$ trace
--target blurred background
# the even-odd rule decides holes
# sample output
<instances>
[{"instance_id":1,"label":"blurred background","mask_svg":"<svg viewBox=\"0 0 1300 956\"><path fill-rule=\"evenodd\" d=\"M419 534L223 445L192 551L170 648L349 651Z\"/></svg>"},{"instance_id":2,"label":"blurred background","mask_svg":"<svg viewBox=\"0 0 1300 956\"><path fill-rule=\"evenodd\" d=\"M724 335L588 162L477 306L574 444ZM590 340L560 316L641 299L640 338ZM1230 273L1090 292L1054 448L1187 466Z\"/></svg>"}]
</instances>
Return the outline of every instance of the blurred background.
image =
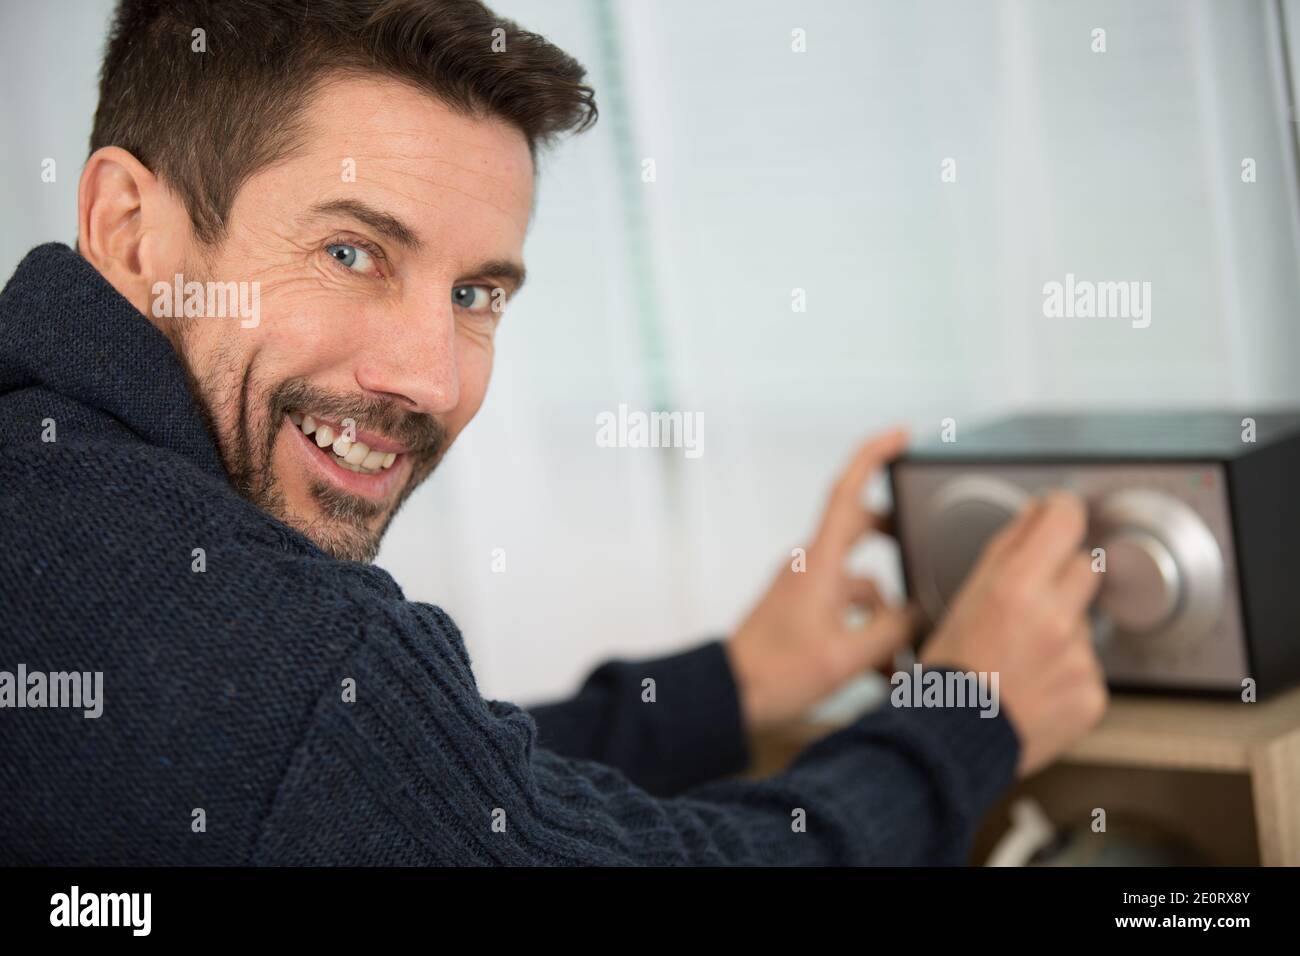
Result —
<instances>
[{"instance_id":1,"label":"blurred background","mask_svg":"<svg viewBox=\"0 0 1300 956\"><path fill-rule=\"evenodd\" d=\"M498 331L495 379L479 417L394 524L379 559L412 598L444 606L463 629L483 693L527 703L568 693L599 659L657 655L729 632L813 528L830 482L857 441L896 421L931 439L947 417L962 427L1015 408L1300 404L1300 235L1294 99L1300 6L1289 0L1111 2L768 0L498 0L492 7L562 46L588 67L602 115L594 130L543 157L537 211L526 251L530 280ZM0 134L0 269L6 278L31 245L75 238L77 181L87 150L110 0L0 1ZM1070 273L1083 280L1151 282L1151 321L1045 318L1042 287ZM597 447L595 418L620 406L702 415L702 451ZM897 594L896 553L879 541L858 555ZM40 181L43 159L56 159L56 182Z\"/></svg>"}]
</instances>

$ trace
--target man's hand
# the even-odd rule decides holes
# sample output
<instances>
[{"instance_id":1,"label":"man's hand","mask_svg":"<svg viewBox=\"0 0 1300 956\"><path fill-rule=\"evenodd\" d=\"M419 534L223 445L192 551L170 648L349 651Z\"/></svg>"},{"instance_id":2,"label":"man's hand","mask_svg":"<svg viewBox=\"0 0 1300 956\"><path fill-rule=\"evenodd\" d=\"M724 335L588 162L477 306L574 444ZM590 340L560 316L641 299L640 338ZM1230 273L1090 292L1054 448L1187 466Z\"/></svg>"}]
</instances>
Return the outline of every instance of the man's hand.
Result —
<instances>
[{"instance_id":1,"label":"man's hand","mask_svg":"<svg viewBox=\"0 0 1300 956\"><path fill-rule=\"evenodd\" d=\"M886 606L872 580L850 576L845 566L850 550L865 533L882 530L884 520L864 507L861 497L865 483L884 463L904 451L906 434L895 430L873 439L859 450L835 486L814 542L806 549L805 571L786 567L726 646L737 681L745 723L751 732L796 719L851 678L887 662L913 636L917 618L912 609ZM853 606L871 611L870 621L862 628L847 625L846 613Z\"/></svg>"},{"instance_id":2,"label":"man's hand","mask_svg":"<svg viewBox=\"0 0 1300 956\"><path fill-rule=\"evenodd\" d=\"M921 663L978 672L998 672L1000 701L1021 740L1020 776L1042 768L1095 725L1103 715L1109 698L1092 642L1086 611L1099 585L1100 576L1092 571L1088 553L1079 550L1086 530L1086 511L1077 496L1055 492L1030 504L990 542L932 638L922 647Z\"/></svg>"}]
</instances>

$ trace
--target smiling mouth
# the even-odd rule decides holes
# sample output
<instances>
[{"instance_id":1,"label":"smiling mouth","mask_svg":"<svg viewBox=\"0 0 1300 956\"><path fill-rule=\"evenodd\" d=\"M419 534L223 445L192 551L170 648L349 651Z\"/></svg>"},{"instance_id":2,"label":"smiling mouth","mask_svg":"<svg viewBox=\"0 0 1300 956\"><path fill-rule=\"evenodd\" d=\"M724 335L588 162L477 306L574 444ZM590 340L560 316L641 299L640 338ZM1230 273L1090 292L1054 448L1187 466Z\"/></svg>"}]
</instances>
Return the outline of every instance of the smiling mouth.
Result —
<instances>
[{"instance_id":1,"label":"smiling mouth","mask_svg":"<svg viewBox=\"0 0 1300 956\"><path fill-rule=\"evenodd\" d=\"M339 426L317 421L313 416L291 411L288 416L293 425L312 441L332 463L342 469L366 476L380 475L392 468L403 453L373 449L361 441L349 440Z\"/></svg>"}]
</instances>

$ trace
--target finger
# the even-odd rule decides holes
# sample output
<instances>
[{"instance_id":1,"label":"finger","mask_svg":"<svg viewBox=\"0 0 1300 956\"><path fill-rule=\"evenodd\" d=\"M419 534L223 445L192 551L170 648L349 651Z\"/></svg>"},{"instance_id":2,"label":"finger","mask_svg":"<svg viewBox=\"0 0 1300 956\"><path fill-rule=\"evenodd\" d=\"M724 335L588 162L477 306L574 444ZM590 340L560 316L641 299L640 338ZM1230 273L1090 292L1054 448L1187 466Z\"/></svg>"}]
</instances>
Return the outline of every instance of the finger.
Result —
<instances>
[{"instance_id":1,"label":"finger","mask_svg":"<svg viewBox=\"0 0 1300 956\"><path fill-rule=\"evenodd\" d=\"M1102 583L1102 574L1092 570L1092 556L1086 552L1080 552L1068 560L1058 577L1056 583L1057 599L1063 607L1073 613L1082 613L1093 601Z\"/></svg>"},{"instance_id":2,"label":"finger","mask_svg":"<svg viewBox=\"0 0 1300 956\"><path fill-rule=\"evenodd\" d=\"M920 617L916 605L909 604L901 606L885 606L875 613L867 626L859 629L844 629L840 639L833 642L832 651L836 657L836 671L841 680L874 666L888 662L896 652L907 646L918 632L920 625Z\"/></svg>"},{"instance_id":3,"label":"finger","mask_svg":"<svg viewBox=\"0 0 1300 956\"><path fill-rule=\"evenodd\" d=\"M857 517L857 528L846 527L843 532L849 543L845 550L864 536L873 533L881 533L893 536L894 530L893 519L891 515L886 515L863 508ZM813 543L817 546L821 539ZM842 558L843 552L836 556ZM826 542L821 542L824 547Z\"/></svg>"},{"instance_id":4,"label":"finger","mask_svg":"<svg viewBox=\"0 0 1300 956\"><path fill-rule=\"evenodd\" d=\"M978 588L986 578L1003 564L1008 555L1015 552L1036 520L1043 504L1041 499L1033 498L1026 503L1017 515L994 535L984 549L968 577L966 587Z\"/></svg>"},{"instance_id":5,"label":"finger","mask_svg":"<svg viewBox=\"0 0 1300 956\"><path fill-rule=\"evenodd\" d=\"M985 557L995 561L1015 548L1035 520L1043 504L1042 499L1036 497L1027 500L1016 515L1015 515L995 533L986 546L984 552Z\"/></svg>"},{"instance_id":6,"label":"finger","mask_svg":"<svg viewBox=\"0 0 1300 956\"><path fill-rule=\"evenodd\" d=\"M875 612L884 607L886 603L877 585L871 578L850 578L846 584L848 602L858 607Z\"/></svg>"},{"instance_id":7,"label":"finger","mask_svg":"<svg viewBox=\"0 0 1300 956\"><path fill-rule=\"evenodd\" d=\"M885 463L901 454L907 443L906 431L895 429L869 440L856 453L837 481L832 491L813 545L828 550L833 556L842 555L872 525L872 515L862 503L863 485Z\"/></svg>"},{"instance_id":8,"label":"finger","mask_svg":"<svg viewBox=\"0 0 1300 956\"><path fill-rule=\"evenodd\" d=\"M1086 531L1086 509L1081 499L1072 493L1054 490L1046 496L1042 507L1018 544L1006 557L1006 569L1011 576L1033 582L1046 582L1056 578L1062 566L1081 545Z\"/></svg>"},{"instance_id":9,"label":"finger","mask_svg":"<svg viewBox=\"0 0 1300 956\"><path fill-rule=\"evenodd\" d=\"M1087 620L1081 620L1067 643L1056 656L1053 662L1049 683L1055 686L1067 686L1078 683L1082 679L1088 681L1103 680L1101 667L1092 638L1091 626Z\"/></svg>"}]
</instances>

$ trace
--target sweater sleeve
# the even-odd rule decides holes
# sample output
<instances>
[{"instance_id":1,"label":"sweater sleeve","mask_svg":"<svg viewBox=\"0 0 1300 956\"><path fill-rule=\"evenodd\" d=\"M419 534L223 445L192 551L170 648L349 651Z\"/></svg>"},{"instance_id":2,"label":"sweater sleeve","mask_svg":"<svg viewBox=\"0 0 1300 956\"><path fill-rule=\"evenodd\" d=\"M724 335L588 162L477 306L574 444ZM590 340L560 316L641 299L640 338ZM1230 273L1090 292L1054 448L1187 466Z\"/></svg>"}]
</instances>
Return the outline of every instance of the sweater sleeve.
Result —
<instances>
[{"instance_id":1,"label":"sweater sleeve","mask_svg":"<svg viewBox=\"0 0 1300 956\"><path fill-rule=\"evenodd\" d=\"M786 773L763 781L730 780L704 784L672 799L656 798L608 766L556 754L538 746L536 722L520 707L481 698L468 680L468 661L453 623L437 608L402 602L368 619L366 639L346 667L356 686L355 702L341 702L335 688L323 694L269 810L253 856L258 864L367 865L544 864L958 864L964 862L977 821L1012 779L1019 745L1006 717L982 718L975 709L886 709L868 715L810 748Z\"/></svg>"},{"instance_id":2,"label":"sweater sleeve","mask_svg":"<svg viewBox=\"0 0 1300 956\"><path fill-rule=\"evenodd\" d=\"M645 661L609 661L596 668L572 699L528 708L538 728L537 745L559 755L597 761L618 769L631 781L654 795L669 796L704 782L742 771L748 765L749 753L733 674L722 642L713 641L682 653Z\"/></svg>"}]
</instances>

